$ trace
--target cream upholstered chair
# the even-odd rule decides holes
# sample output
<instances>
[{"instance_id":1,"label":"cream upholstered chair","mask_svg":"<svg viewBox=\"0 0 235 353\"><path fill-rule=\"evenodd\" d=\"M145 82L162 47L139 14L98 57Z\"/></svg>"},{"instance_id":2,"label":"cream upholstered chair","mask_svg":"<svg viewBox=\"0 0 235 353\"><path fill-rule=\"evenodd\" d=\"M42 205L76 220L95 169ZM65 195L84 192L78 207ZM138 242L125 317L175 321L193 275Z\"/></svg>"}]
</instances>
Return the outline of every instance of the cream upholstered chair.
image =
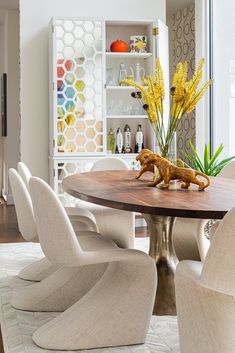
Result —
<instances>
[{"instance_id":1,"label":"cream upholstered chair","mask_svg":"<svg viewBox=\"0 0 235 353\"><path fill-rule=\"evenodd\" d=\"M20 176L16 170L11 168L9 171L9 177L14 200L16 211L19 229L23 237L26 241L33 242L39 242L38 235L36 230L32 206L31 198L25 184ZM19 275L22 279L34 281L39 281L55 271L57 267L52 265L45 257L43 259L35 262L20 271ZM94 217L89 211L85 210L86 211L81 210L79 218L79 224L84 224L83 229L88 229L95 230L97 229ZM76 210L76 214L78 215L78 210Z\"/></svg>"},{"instance_id":2,"label":"cream upholstered chair","mask_svg":"<svg viewBox=\"0 0 235 353\"><path fill-rule=\"evenodd\" d=\"M194 260L199 260L204 261L210 244L210 240L206 238L204 229L206 225L209 220L185 218L177 218L174 226L173 233L174 244L175 250L179 260L189 259ZM235 179L235 161L233 161L224 167L217 177ZM219 222L218 220L213 226L212 232L218 226Z\"/></svg>"},{"instance_id":3,"label":"cream upholstered chair","mask_svg":"<svg viewBox=\"0 0 235 353\"><path fill-rule=\"evenodd\" d=\"M112 241L103 237L98 233L92 232L93 244L96 243L96 249L92 246L83 247L80 239L88 240L87 236L77 238L68 217L57 196L45 182L38 178L32 177L30 181L30 187L37 230L42 248L48 259L53 263L63 267L47 279L24 289L29 293L25 302L25 310L30 310L30 300L35 301L34 294L38 295L38 305L35 305L35 310L40 310L40 296L44 297L44 301L50 301L52 306L64 300L70 289L77 297L77 301L70 307L54 319L40 327L33 335L33 339L36 344L45 349L66 350L74 350L135 344L144 343L153 308L156 286L156 270L154 261L146 254L136 250L121 249ZM98 282L81 298L74 288L85 285L89 277L81 279L79 275L81 268L91 268L91 274L93 267L99 269L101 265L103 273ZM57 283L58 291L61 292L61 282L55 279L60 272L67 269L67 275L73 270L73 283L68 290L66 281L62 281L66 295L59 296L56 291L51 294L51 283ZM35 285L38 290L33 292ZM47 286L43 285L47 280ZM13 305L17 304L13 301Z\"/></svg>"},{"instance_id":4,"label":"cream upholstered chair","mask_svg":"<svg viewBox=\"0 0 235 353\"><path fill-rule=\"evenodd\" d=\"M65 207L65 209L69 217L75 231L75 232L78 231L88 229L96 231L98 231L98 230L95 218L93 214L92 214L87 210L81 207ZM22 162L18 162L18 172L20 175L25 184L28 191L29 191L29 181L32 175L30 171L26 165Z\"/></svg>"},{"instance_id":5,"label":"cream upholstered chair","mask_svg":"<svg viewBox=\"0 0 235 353\"><path fill-rule=\"evenodd\" d=\"M120 247L125 248L134 248L135 224L135 217L134 213L115 209L97 205L84 201L78 200L76 204L79 207L83 207L93 213L96 219L97 224L99 231L104 237L108 237L115 241ZM106 157L96 161L91 169L91 172L109 170L128 170L130 169L127 163L123 160L119 158L111 157ZM120 219L122 220L120 223Z\"/></svg>"},{"instance_id":6,"label":"cream upholstered chair","mask_svg":"<svg viewBox=\"0 0 235 353\"><path fill-rule=\"evenodd\" d=\"M234 300L235 290L235 273L234 269L235 265L235 208L229 211L221 222L214 235L204 263L192 261L183 261L178 264L176 272L176 295L177 311L179 326L180 348L180 353L230 353L234 352L235 346L235 304Z\"/></svg>"}]
</instances>

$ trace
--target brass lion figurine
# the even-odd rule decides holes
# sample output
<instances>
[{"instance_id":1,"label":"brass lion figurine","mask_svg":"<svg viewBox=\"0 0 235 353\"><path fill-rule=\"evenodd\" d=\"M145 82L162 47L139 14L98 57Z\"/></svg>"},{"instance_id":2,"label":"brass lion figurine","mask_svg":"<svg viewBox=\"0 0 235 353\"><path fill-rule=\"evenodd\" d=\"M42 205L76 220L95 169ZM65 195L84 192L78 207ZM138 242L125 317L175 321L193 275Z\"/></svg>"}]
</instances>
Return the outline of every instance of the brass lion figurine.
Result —
<instances>
[{"instance_id":1,"label":"brass lion figurine","mask_svg":"<svg viewBox=\"0 0 235 353\"><path fill-rule=\"evenodd\" d=\"M149 165L151 164L145 165L145 163L151 153L152 154L154 153L151 150L147 149L142 149L138 156L137 155L136 160L140 162L141 169L137 176L136 175L136 179L140 178L141 175L147 171L154 173L154 165Z\"/></svg>"},{"instance_id":2,"label":"brass lion figurine","mask_svg":"<svg viewBox=\"0 0 235 353\"><path fill-rule=\"evenodd\" d=\"M160 186L163 188L168 188L171 180L179 180L183 181L181 188L188 189L191 183L193 183L199 186L199 190L203 190L210 185L210 178L205 174L195 170L176 166L166 159L157 154L154 154L151 150L150 153L146 152L145 152L143 156L139 160L143 162L141 170L135 178L139 178L143 173L147 171L151 171L156 166L159 172L159 178L153 182L147 185L150 186L155 186L159 184L163 181L165 182ZM207 180L207 184L197 178L198 175L201 176ZM149 155L146 157L146 153Z\"/></svg>"}]
</instances>

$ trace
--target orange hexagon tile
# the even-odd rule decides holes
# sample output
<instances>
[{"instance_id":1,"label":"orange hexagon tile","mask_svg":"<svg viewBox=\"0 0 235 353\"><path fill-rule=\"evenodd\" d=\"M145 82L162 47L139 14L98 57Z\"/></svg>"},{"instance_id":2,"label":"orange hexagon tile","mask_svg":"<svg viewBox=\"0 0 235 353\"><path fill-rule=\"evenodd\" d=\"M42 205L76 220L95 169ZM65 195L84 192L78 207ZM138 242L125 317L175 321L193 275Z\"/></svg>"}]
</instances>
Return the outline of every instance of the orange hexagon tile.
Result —
<instances>
[{"instance_id":1,"label":"orange hexagon tile","mask_svg":"<svg viewBox=\"0 0 235 353\"><path fill-rule=\"evenodd\" d=\"M95 152L96 148L96 146L94 142L92 141L90 141L86 143L85 147L87 152Z\"/></svg>"},{"instance_id":2,"label":"orange hexagon tile","mask_svg":"<svg viewBox=\"0 0 235 353\"><path fill-rule=\"evenodd\" d=\"M87 138L92 139L93 139L96 133L93 128L87 128L86 130L86 134Z\"/></svg>"},{"instance_id":3,"label":"orange hexagon tile","mask_svg":"<svg viewBox=\"0 0 235 353\"><path fill-rule=\"evenodd\" d=\"M96 136L95 140L97 145L99 146L103 144L103 136L100 134Z\"/></svg>"},{"instance_id":4,"label":"orange hexagon tile","mask_svg":"<svg viewBox=\"0 0 235 353\"><path fill-rule=\"evenodd\" d=\"M76 134L74 129L72 128L67 128L66 132L65 133L65 137L70 140L73 140Z\"/></svg>"},{"instance_id":5,"label":"orange hexagon tile","mask_svg":"<svg viewBox=\"0 0 235 353\"><path fill-rule=\"evenodd\" d=\"M81 132L80 133L85 131L85 127L86 127L84 122L80 121L78 122L77 122L75 127L77 132Z\"/></svg>"},{"instance_id":6,"label":"orange hexagon tile","mask_svg":"<svg viewBox=\"0 0 235 353\"><path fill-rule=\"evenodd\" d=\"M97 132L102 132L103 130L103 125L102 121L98 121L97 123L96 121L95 127Z\"/></svg>"},{"instance_id":7,"label":"orange hexagon tile","mask_svg":"<svg viewBox=\"0 0 235 353\"><path fill-rule=\"evenodd\" d=\"M79 134L78 136L77 134L76 141L77 145L83 146L84 145L86 140L84 136Z\"/></svg>"}]
</instances>

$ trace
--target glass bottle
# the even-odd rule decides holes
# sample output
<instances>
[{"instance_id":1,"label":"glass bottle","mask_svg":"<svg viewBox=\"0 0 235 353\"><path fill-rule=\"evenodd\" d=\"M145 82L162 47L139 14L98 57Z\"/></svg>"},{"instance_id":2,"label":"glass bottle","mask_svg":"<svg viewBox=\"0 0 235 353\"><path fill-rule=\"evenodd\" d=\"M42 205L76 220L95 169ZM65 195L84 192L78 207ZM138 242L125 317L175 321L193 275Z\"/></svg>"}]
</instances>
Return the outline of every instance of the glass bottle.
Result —
<instances>
[{"instance_id":1,"label":"glass bottle","mask_svg":"<svg viewBox=\"0 0 235 353\"><path fill-rule=\"evenodd\" d=\"M107 143L107 147L108 153L115 153L115 139L114 132L112 128L110 128L108 134Z\"/></svg>"},{"instance_id":2,"label":"glass bottle","mask_svg":"<svg viewBox=\"0 0 235 353\"><path fill-rule=\"evenodd\" d=\"M131 143L131 130L129 125L127 123L124 128L124 153L130 153L132 152Z\"/></svg>"},{"instance_id":3,"label":"glass bottle","mask_svg":"<svg viewBox=\"0 0 235 353\"><path fill-rule=\"evenodd\" d=\"M120 126L117 130L116 137L116 151L114 151L118 154L122 153L123 151L123 137Z\"/></svg>"},{"instance_id":4,"label":"glass bottle","mask_svg":"<svg viewBox=\"0 0 235 353\"><path fill-rule=\"evenodd\" d=\"M141 124L138 124L138 128L136 134L136 140L135 149L135 153L140 153L143 148L144 148L144 138L141 126Z\"/></svg>"},{"instance_id":5,"label":"glass bottle","mask_svg":"<svg viewBox=\"0 0 235 353\"><path fill-rule=\"evenodd\" d=\"M119 67L118 80L118 84L122 86L123 84L122 85L121 81L127 79L127 72L125 68L124 70L124 63L120 63Z\"/></svg>"}]
</instances>

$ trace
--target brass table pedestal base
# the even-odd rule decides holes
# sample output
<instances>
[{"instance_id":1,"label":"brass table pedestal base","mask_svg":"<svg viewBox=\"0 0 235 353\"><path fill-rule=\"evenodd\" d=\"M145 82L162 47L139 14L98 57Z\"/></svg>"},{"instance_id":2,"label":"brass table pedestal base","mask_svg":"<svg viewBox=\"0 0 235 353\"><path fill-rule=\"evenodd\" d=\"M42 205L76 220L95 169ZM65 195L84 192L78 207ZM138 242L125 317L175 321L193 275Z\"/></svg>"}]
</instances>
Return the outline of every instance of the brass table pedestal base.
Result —
<instances>
[{"instance_id":1,"label":"brass table pedestal base","mask_svg":"<svg viewBox=\"0 0 235 353\"><path fill-rule=\"evenodd\" d=\"M150 239L150 245L149 254L156 262L158 279L157 290L153 313L155 315L176 315L175 290L174 276L176 267L178 260L175 253L172 236L172 232L175 219L174 217L143 214L148 226L148 228Z\"/></svg>"}]
</instances>

